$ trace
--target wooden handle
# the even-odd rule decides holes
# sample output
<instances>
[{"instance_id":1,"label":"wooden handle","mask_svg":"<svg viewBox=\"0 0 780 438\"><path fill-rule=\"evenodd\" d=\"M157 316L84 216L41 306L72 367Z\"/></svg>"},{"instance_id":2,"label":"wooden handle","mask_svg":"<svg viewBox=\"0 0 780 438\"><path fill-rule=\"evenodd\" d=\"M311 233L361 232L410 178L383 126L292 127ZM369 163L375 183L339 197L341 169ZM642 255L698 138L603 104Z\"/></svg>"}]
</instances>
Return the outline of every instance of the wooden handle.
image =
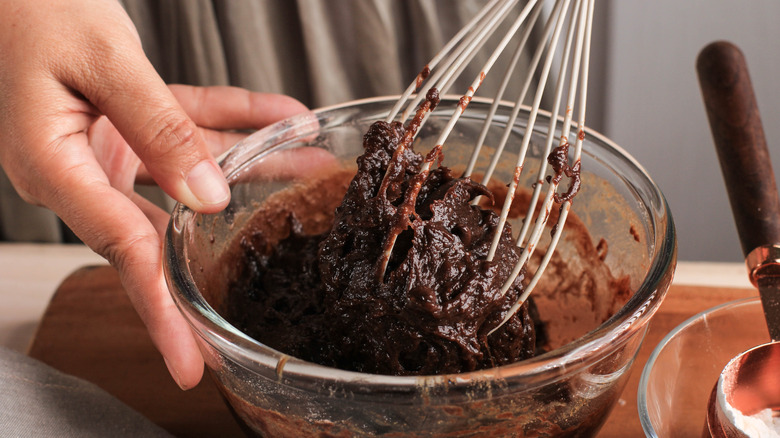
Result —
<instances>
[{"instance_id":1,"label":"wooden handle","mask_svg":"<svg viewBox=\"0 0 780 438\"><path fill-rule=\"evenodd\" d=\"M742 247L745 257L756 247L780 243L780 202L762 125L745 59L739 48L730 43L719 41L706 46L699 54L696 66L710 125Z\"/></svg>"}]
</instances>

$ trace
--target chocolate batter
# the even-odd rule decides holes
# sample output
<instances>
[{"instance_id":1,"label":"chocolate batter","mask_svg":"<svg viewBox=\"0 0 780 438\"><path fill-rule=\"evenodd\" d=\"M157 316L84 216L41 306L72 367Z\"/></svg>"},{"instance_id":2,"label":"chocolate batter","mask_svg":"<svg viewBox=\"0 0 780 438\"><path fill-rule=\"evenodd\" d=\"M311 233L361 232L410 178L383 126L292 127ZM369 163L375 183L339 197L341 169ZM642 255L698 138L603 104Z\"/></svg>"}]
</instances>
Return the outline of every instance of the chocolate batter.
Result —
<instances>
[{"instance_id":1,"label":"chocolate batter","mask_svg":"<svg viewBox=\"0 0 780 438\"><path fill-rule=\"evenodd\" d=\"M270 246L263 232L248 233L241 240L245 264L231 288L227 319L252 337L287 354L329 366L370 373L402 375L455 373L497 366L531 357L535 352L536 334L529 301L495 332L489 335L523 291L523 271L503 297L498 293L520 255L508 224L502 231L498 250L492 262L485 261L499 217L491 210L469 204L477 195L492 200L493 195L487 188L467 178L455 177L449 168L440 166L421 172L426 166L441 160L441 147L434 148L425 158L411 148L412 139L424 112L433 109L439 97L431 92L414 120L405 127L400 123L375 122L364 136L364 154L357 159L358 169L347 190L329 232L307 236L296 215L290 214L290 236Z\"/></svg>"}]
</instances>

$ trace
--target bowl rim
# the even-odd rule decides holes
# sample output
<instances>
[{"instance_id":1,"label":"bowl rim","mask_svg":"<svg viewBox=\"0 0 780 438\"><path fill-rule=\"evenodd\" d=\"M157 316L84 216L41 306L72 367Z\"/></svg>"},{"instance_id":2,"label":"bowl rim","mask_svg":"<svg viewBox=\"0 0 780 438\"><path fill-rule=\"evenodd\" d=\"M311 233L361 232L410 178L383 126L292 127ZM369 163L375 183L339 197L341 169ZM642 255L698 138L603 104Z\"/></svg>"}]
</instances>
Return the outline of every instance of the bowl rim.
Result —
<instances>
[{"instance_id":1,"label":"bowl rim","mask_svg":"<svg viewBox=\"0 0 780 438\"><path fill-rule=\"evenodd\" d=\"M668 204L660 189L640 164L622 148L598 132L585 128L588 137L602 144L602 148L634 167L633 171L643 176L660 202L660 208L666 220L660 245L655 245L655 255L650 261L645 278L625 305L605 322L579 339L549 352L529 359L493 368L455 374L416 376L397 376L362 373L323 366L292 357L259 343L228 323L201 298L188 272L173 273L168 267L177 263L174 243L171 238L177 217L190 210L179 203L174 207L165 237L164 252L165 273L170 292L177 306L198 335L214 348L234 358L238 355L273 371L291 385L298 386L293 381L318 379L326 382L323 387L346 386L356 393L364 393L379 387L392 391L414 391L421 387L428 388L444 385L450 388L470 388L477 382L498 378L531 388L550 382L543 376L553 370L562 369L561 379L595 362L629 340L634 327L640 327L655 313L667 290L658 286L670 283L676 266L677 240L672 215ZM376 103L395 102L399 96L378 96L325 107L311 111L316 115ZM294 117L263 128L240 142L236 146L254 137L293 125L299 116ZM203 302L195 303L182 298L180 294L199 296ZM491 103L490 99L474 97L472 103ZM221 166L235 146L218 158ZM460 96L442 96L442 103L452 99L454 104ZM306 113L300 121L311 120L311 113ZM515 105L508 101L501 105Z\"/></svg>"}]
</instances>

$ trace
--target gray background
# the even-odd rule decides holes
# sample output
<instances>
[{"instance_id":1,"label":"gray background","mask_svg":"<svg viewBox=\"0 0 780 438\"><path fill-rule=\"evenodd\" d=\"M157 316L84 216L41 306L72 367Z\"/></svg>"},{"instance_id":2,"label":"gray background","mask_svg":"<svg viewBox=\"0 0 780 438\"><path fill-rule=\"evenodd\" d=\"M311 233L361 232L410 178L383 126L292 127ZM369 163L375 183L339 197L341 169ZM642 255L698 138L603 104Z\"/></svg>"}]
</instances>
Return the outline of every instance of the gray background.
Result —
<instances>
[{"instance_id":1,"label":"gray background","mask_svg":"<svg viewBox=\"0 0 780 438\"><path fill-rule=\"evenodd\" d=\"M689 261L739 261L743 259L696 77L695 60L699 51L710 42L723 39L731 41L741 47L747 59L775 169L780 170L780 28L780 0L601 0L596 3L596 30L591 88L588 104L588 124L617 142L641 163L661 188L670 204L679 236L679 259Z\"/></svg>"}]
</instances>

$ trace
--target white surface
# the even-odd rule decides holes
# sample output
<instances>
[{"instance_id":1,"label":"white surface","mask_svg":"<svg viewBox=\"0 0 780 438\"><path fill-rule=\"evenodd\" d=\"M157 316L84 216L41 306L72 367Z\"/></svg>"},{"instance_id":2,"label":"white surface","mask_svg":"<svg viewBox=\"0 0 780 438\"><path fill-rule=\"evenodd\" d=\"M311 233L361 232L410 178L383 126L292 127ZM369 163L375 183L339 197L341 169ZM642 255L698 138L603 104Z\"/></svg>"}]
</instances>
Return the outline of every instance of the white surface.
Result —
<instances>
[{"instance_id":1,"label":"white surface","mask_svg":"<svg viewBox=\"0 0 780 438\"><path fill-rule=\"evenodd\" d=\"M106 264L105 260L83 245L19 244L2 243L0 247L0 345L22 352L26 351L48 302L59 284L71 273L84 265Z\"/></svg>"},{"instance_id":2,"label":"white surface","mask_svg":"<svg viewBox=\"0 0 780 438\"><path fill-rule=\"evenodd\" d=\"M107 264L102 258L84 246L78 245L32 244L8 244L0 243L0 305L0 345L23 352L27 349L48 302L58 286L68 275L77 269L86 265ZM743 263L719 263L679 262L674 280L675 284L720 286L725 287L751 287Z\"/></svg>"},{"instance_id":3,"label":"white surface","mask_svg":"<svg viewBox=\"0 0 780 438\"><path fill-rule=\"evenodd\" d=\"M673 284L680 285L695 285L732 288L751 288L753 287L748 278L747 268L744 263L716 262L678 262L677 269L674 277Z\"/></svg>"}]
</instances>

